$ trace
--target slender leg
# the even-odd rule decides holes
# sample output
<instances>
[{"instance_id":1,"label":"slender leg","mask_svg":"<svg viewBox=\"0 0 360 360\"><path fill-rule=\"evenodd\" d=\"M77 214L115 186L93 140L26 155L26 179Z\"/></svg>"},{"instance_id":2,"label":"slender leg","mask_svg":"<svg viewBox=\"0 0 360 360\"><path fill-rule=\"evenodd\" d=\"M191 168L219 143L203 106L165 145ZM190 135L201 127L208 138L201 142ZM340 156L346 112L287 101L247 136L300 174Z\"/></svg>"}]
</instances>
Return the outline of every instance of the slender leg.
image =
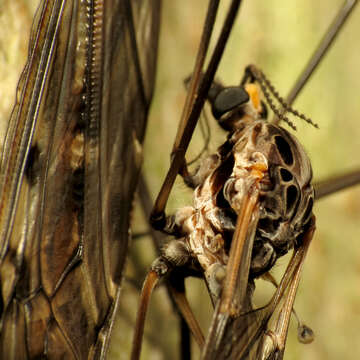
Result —
<instances>
[{"instance_id":1,"label":"slender leg","mask_svg":"<svg viewBox=\"0 0 360 360\"><path fill-rule=\"evenodd\" d=\"M191 346L190 331L188 326L186 322L182 316L180 319L181 336L180 341L180 352L181 360L187 360L191 359Z\"/></svg>"},{"instance_id":2,"label":"slender leg","mask_svg":"<svg viewBox=\"0 0 360 360\"><path fill-rule=\"evenodd\" d=\"M263 337L261 345L259 349L261 355L261 359L273 358L282 359L284 351L291 314L299 283L302 269L308 248L312 239L315 228L315 217L313 217L312 224L304 236L303 243L295 252L272 300L272 310L274 310L278 307L283 296L286 293L283 303L279 310L279 314L274 325L274 330L268 329Z\"/></svg>"},{"instance_id":3,"label":"slender leg","mask_svg":"<svg viewBox=\"0 0 360 360\"><path fill-rule=\"evenodd\" d=\"M181 334L183 346L182 345L183 359L189 359L188 341L186 332L190 329L200 347L204 344L204 337L187 301L185 294L184 280L184 276L179 276L178 272L172 270L185 262L189 259L189 255L181 240L181 239L169 241L164 248L166 242L164 236L157 231L151 230L150 232L153 237L155 246L160 254L160 248L162 248L163 256L161 256L154 262L150 271L144 283L138 312L138 316L133 344L133 359L138 358L140 353L141 341L145 319L151 293L153 289L161 278L168 275L169 279L166 283L169 296L174 305L178 310L180 317ZM146 180L141 175L139 185L139 194L145 216L149 216L152 206L150 195L146 184ZM175 221L175 216L168 216L165 228L161 229L163 233L180 236L180 228Z\"/></svg>"},{"instance_id":4,"label":"slender leg","mask_svg":"<svg viewBox=\"0 0 360 360\"><path fill-rule=\"evenodd\" d=\"M184 250L181 254L177 252L182 243L178 240L173 240L172 242L177 249L175 252L171 246L168 247L163 256L161 256L155 260L146 278L142 289L134 333L131 359L135 360L139 359L140 355L143 334L146 315L150 300L151 295L153 290L161 278L169 275L169 283L172 296L182 316L186 322L199 346L202 347L204 343L204 337L198 323L195 318L187 301L183 284L184 275L180 277L180 282L179 279L179 275L175 276L173 272L175 268L185 264L189 259L189 255L187 258Z\"/></svg>"},{"instance_id":5,"label":"slender leg","mask_svg":"<svg viewBox=\"0 0 360 360\"><path fill-rule=\"evenodd\" d=\"M155 203L151 218L152 224L160 223L164 224L164 212L168 198L176 177L180 170L184 167L185 161L185 154L204 103L209 90L222 55L228 38L237 14L241 1L239 0L233 0L229 8L227 16L220 34L219 40L212 56L210 60L209 65L200 83L196 87L198 91L193 101L187 101L189 104L189 110L184 109L184 125L181 125L181 129L178 133L174 146L170 167L161 189ZM210 2L208 14L204 29L203 38L207 39L211 35L212 27L212 23L215 17L217 7L211 8L212 2ZM200 79L202 66L197 66L193 74L194 79ZM192 83L189 88L192 89Z\"/></svg>"},{"instance_id":6,"label":"slender leg","mask_svg":"<svg viewBox=\"0 0 360 360\"><path fill-rule=\"evenodd\" d=\"M326 32L322 40L314 52L309 61L299 76L290 92L289 93L286 99L286 104L291 105L295 100L304 86L306 84L324 56L326 55L329 49L340 32L349 16L354 9L358 1L354 0L346 0L339 11L336 15L333 21ZM279 122L279 118L275 115L272 122L276 124Z\"/></svg>"},{"instance_id":7,"label":"slender leg","mask_svg":"<svg viewBox=\"0 0 360 360\"><path fill-rule=\"evenodd\" d=\"M294 308L293 307L292 312L296 319L298 324L298 341L305 344L311 343L314 339L314 333L312 329L302 322ZM268 272L262 276L263 279L270 282L277 288L279 286L275 278Z\"/></svg>"},{"instance_id":8,"label":"slender leg","mask_svg":"<svg viewBox=\"0 0 360 360\"><path fill-rule=\"evenodd\" d=\"M171 292L174 299L183 318L194 337L201 350L203 348L205 340L204 341L204 336L200 327L191 309L186 297L185 292L184 281L184 277L179 278L179 276L170 276L169 280Z\"/></svg>"},{"instance_id":9,"label":"slender leg","mask_svg":"<svg viewBox=\"0 0 360 360\"><path fill-rule=\"evenodd\" d=\"M151 270L147 276L142 289L139 308L138 309L136 323L135 327L132 347L131 360L138 360L140 357L143 333L144 329L145 319L150 299L152 292L159 280L160 276L156 271Z\"/></svg>"},{"instance_id":10,"label":"slender leg","mask_svg":"<svg viewBox=\"0 0 360 360\"><path fill-rule=\"evenodd\" d=\"M323 197L334 193L360 183L360 169L355 170L344 175L337 176L314 183L315 193L315 199L319 199Z\"/></svg>"}]
</instances>

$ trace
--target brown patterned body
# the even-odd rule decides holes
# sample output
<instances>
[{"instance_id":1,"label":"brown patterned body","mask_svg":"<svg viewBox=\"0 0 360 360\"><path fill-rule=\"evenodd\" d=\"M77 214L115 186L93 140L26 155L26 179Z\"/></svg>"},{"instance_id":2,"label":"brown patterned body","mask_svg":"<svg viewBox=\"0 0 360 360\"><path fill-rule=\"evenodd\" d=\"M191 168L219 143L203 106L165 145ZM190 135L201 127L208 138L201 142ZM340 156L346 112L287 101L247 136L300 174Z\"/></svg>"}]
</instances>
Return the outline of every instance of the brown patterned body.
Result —
<instances>
[{"instance_id":1,"label":"brown patterned body","mask_svg":"<svg viewBox=\"0 0 360 360\"><path fill-rule=\"evenodd\" d=\"M312 173L310 162L303 148L296 138L283 128L269 123L263 119L255 120L244 126L243 119L239 119L239 129L235 130L218 152L205 159L195 175L198 185L194 191L193 206L179 209L175 218L190 256L196 259L208 282L209 287L216 299L220 294L221 286L214 278L221 272L225 273L230 245L235 228L238 205L242 202L251 183L258 179L260 192L260 217L255 236L250 273L250 277L257 277L270 270L278 258L284 255L297 244L297 237L302 234L311 218L314 193L311 183Z\"/></svg>"}]
</instances>

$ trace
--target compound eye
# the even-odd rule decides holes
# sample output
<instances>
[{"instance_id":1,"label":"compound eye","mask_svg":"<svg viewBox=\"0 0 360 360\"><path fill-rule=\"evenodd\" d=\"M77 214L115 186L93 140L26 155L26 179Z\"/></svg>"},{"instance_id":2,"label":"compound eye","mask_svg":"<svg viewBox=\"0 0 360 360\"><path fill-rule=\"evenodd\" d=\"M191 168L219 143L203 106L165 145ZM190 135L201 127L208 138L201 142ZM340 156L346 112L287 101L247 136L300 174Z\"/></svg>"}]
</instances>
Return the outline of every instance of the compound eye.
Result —
<instances>
[{"instance_id":1,"label":"compound eye","mask_svg":"<svg viewBox=\"0 0 360 360\"><path fill-rule=\"evenodd\" d=\"M248 94L243 87L228 87L221 90L217 95L212 105L212 111L215 118L218 119L226 113L248 102L250 98Z\"/></svg>"}]
</instances>

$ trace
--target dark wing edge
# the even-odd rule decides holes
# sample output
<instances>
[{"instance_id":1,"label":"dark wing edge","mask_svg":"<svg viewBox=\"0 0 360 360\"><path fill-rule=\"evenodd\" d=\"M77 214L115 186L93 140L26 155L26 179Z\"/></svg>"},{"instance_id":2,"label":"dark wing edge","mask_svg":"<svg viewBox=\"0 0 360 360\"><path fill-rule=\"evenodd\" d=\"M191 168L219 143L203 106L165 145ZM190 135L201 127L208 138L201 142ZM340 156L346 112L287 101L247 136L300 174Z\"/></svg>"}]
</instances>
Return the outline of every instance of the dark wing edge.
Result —
<instances>
[{"instance_id":1,"label":"dark wing edge","mask_svg":"<svg viewBox=\"0 0 360 360\"><path fill-rule=\"evenodd\" d=\"M102 117L110 120L101 124L101 132L102 136L100 164L102 203L102 231L104 272L108 277L109 288L115 290L113 304L101 331L101 335L107 334L104 338L99 337L96 348L105 354L109 342L111 329L120 297L122 275L128 248L130 222L134 195L139 178L142 161L142 145L145 135L147 116L154 88L155 80L161 4L161 0L139 0L135 1L123 0L116 0L112 6L107 6L104 16L107 24L104 47L114 51L105 51L103 66L103 89L106 89L102 101ZM122 30L118 27L119 20L123 23L126 31ZM112 27L108 22L112 19Z\"/></svg>"}]
</instances>

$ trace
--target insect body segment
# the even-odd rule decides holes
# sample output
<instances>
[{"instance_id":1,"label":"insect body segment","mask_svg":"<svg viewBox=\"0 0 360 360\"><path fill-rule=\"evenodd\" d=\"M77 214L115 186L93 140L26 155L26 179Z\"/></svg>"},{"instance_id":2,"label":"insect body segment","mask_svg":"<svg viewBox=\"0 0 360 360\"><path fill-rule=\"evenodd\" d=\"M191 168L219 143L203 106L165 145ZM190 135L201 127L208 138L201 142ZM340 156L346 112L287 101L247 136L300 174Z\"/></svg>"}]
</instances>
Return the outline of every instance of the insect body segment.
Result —
<instances>
[{"instance_id":1,"label":"insect body segment","mask_svg":"<svg viewBox=\"0 0 360 360\"><path fill-rule=\"evenodd\" d=\"M178 265L185 263L184 248L188 254L188 258L196 269L205 275L211 292L215 300L219 297L222 279L228 259L228 253L233 233L235 229L236 215L236 205L231 205L232 202L237 203L237 197L243 197L243 191L241 183L246 176L260 176L261 170L266 171L267 167L266 159L260 160L261 155L254 155L254 160L244 159L252 156L252 150L242 154L245 158L240 155L243 149L236 149L244 145L244 139L240 141L242 131L238 130L221 147L218 152L207 157L194 174L185 178L186 183L195 188L193 206L179 209L175 216L168 218L168 224L174 220L174 224L168 226L178 238L169 243L165 248L164 255L170 262ZM212 96L217 89L216 99L218 107L222 107L222 112L232 106L235 113L242 112L242 117L237 116L238 129L245 126L238 121L249 122L255 118L260 118L261 108L258 92L254 91L255 84L248 84L249 92L242 88L223 88L215 84L212 89ZM179 241L184 245L179 247ZM234 118L234 112L230 115Z\"/></svg>"},{"instance_id":2,"label":"insect body segment","mask_svg":"<svg viewBox=\"0 0 360 360\"><path fill-rule=\"evenodd\" d=\"M219 296L222 284L217 284L218 274L223 273L228 260L228 253L241 201L252 183L258 182L260 194L260 218L256 233L250 272L253 277L263 274L273 266L277 258L283 255L296 244L296 238L302 231L302 226L309 221L313 202L313 191L310 183L312 175L310 163L303 149L294 136L282 128L269 123L262 117L264 105L260 100L259 88L251 82L243 87L223 88L214 83L210 93L214 113L220 114L219 121L224 127L232 129L226 142L219 148L218 152L207 157L194 174L185 179L186 183L195 188L193 206L179 209L173 220L178 233L176 242L182 242L193 264L197 263L208 281L209 288L215 297ZM164 256L170 256L171 262L179 263L171 241L165 249ZM184 263L184 252L180 253L181 263Z\"/></svg>"},{"instance_id":3,"label":"insect body segment","mask_svg":"<svg viewBox=\"0 0 360 360\"><path fill-rule=\"evenodd\" d=\"M179 209L175 215L166 217L166 223L162 230L176 237L163 248L162 256L153 263L152 270L160 277L172 273L180 274L183 278L193 275L205 278L213 304L220 300L220 313L226 323L229 316L240 316L243 311L249 311L253 283L253 279L267 273L273 266L278 258L286 254L291 248L303 246L298 240L306 230L311 219L314 193L311 183L312 175L310 162L301 145L287 130L266 121L266 106L261 100L260 89L255 82L245 82L241 86L225 88L214 82L208 95L214 116L222 127L229 132L226 141L219 148L217 152L206 157L195 172L183 177L188 186L194 189L193 204Z\"/></svg>"}]
</instances>

